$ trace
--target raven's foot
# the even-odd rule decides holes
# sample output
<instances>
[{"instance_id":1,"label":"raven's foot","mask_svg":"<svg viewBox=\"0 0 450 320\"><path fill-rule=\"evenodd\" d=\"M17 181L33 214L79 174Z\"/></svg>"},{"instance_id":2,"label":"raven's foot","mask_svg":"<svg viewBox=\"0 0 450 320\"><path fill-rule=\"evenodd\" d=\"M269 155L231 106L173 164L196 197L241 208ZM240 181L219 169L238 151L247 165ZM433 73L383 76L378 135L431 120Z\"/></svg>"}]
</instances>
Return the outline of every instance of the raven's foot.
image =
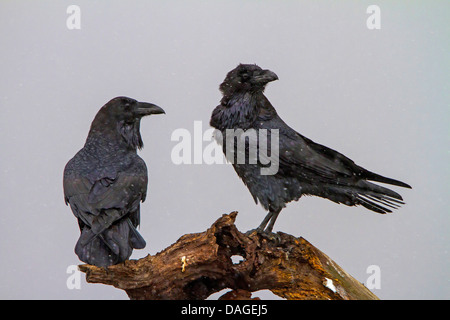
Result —
<instances>
[{"instance_id":1,"label":"raven's foot","mask_svg":"<svg viewBox=\"0 0 450 320\"><path fill-rule=\"evenodd\" d=\"M273 242L277 244L281 242L281 238L279 234L278 233L274 233L270 231L265 230L258 228L254 229L252 229L246 232L245 235L250 236L255 233L259 236L271 242Z\"/></svg>"}]
</instances>

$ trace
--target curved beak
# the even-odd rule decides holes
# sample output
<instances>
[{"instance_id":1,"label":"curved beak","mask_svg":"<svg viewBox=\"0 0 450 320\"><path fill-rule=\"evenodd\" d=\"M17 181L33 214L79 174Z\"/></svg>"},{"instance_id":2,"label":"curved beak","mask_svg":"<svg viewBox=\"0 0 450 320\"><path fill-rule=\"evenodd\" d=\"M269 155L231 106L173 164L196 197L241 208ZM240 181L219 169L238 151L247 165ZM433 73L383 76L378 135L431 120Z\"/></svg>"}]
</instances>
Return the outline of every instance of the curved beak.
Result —
<instances>
[{"instance_id":1,"label":"curved beak","mask_svg":"<svg viewBox=\"0 0 450 320\"><path fill-rule=\"evenodd\" d=\"M257 83L265 84L266 83L277 80L279 79L277 75L273 72L269 70L262 70L259 74L253 77L253 81Z\"/></svg>"},{"instance_id":2,"label":"curved beak","mask_svg":"<svg viewBox=\"0 0 450 320\"><path fill-rule=\"evenodd\" d=\"M165 111L160 107L154 104L145 102L138 102L135 111L136 109L136 113L141 116L145 116L153 114L165 114Z\"/></svg>"}]
</instances>

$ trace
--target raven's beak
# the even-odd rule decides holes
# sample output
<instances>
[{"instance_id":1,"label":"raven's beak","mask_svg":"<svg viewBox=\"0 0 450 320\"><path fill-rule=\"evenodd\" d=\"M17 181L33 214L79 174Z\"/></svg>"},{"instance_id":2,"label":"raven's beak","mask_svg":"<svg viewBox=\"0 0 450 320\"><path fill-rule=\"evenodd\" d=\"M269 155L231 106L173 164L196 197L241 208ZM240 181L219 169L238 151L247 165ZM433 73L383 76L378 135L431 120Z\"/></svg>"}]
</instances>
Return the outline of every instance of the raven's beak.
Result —
<instances>
[{"instance_id":1,"label":"raven's beak","mask_svg":"<svg viewBox=\"0 0 450 320\"><path fill-rule=\"evenodd\" d=\"M136 109L136 113L141 116L144 116L154 114L165 114L165 112L163 109L156 105L150 103L142 102L138 102Z\"/></svg>"},{"instance_id":2,"label":"raven's beak","mask_svg":"<svg viewBox=\"0 0 450 320\"><path fill-rule=\"evenodd\" d=\"M269 82L274 81L279 79L277 75L273 72L269 70L262 70L259 74L253 77L253 81L264 84Z\"/></svg>"}]
</instances>

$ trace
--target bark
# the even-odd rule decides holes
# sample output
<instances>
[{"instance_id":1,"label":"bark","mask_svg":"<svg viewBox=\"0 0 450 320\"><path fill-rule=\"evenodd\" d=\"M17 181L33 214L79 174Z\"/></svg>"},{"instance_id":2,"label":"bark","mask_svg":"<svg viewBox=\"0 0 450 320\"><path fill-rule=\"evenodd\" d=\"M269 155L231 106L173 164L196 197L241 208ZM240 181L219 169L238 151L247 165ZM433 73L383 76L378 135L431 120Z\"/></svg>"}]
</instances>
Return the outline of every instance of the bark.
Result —
<instances>
[{"instance_id":1,"label":"bark","mask_svg":"<svg viewBox=\"0 0 450 320\"><path fill-rule=\"evenodd\" d=\"M149 255L139 260L131 260L106 268L101 268L90 265L79 265L80 270L86 273L87 282L107 284L126 291L130 299L149 299L153 300L166 299L205 299L212 294L229 287L234 290L227 293L220 299L251 299L251 292L266 289L283 298L290 299L329 299L333 300L378 299L373 293L347 273L326 255L303 238L297 238L291 235L279 232L278 239L270 239L254 232L249 234L240 233L234 223L238 212L232 212L221 217L205 232L184 235L172 245L153 256ZM237 261L231 256L240 256L242 261Z\"/></svg>"}]
</instances>

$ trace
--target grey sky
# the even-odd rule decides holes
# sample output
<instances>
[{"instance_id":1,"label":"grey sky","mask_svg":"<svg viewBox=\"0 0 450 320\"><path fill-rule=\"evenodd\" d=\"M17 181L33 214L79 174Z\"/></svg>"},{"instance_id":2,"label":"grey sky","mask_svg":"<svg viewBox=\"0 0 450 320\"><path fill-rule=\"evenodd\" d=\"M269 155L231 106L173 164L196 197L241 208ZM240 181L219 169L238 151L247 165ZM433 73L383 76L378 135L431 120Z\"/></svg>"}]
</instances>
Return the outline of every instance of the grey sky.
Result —
<instances>
[{"instance_id":1,"label":"grey sky","mask_svg":"<svg viewBox=\"0 0 450 320\"><path fill-rule=\"evenodd\" d=\"M379 215L362 208L350 208L317 198L303 198L283 209L274 229L306 238L363 283L368 278L367 267L378 264L381 271L381 289L372 290L382 299L450 299L449 266L449 194L450 130L449 27L450 5L447 1L266 1L0 1L0 33L2 48L0 55L0 142L2 153L0 160L1 242L0 299L127 299L125 292L107 286L88 284L82 279L80 291L66 288L67 266L80 263L73 251L79 233L76 221L63 199L62 176L64 165L83 145L91 122L99 108L111 98L122 95L160 105L168 114L143 119L141 129L145 147L139 153L149 168L149 194L141 209L141 233L147 242L147 248L133 252L132 259L161 251L184 234L204 231L223 213L238 210L237 227L243 231L256 227L265 215L263 208L254 204L253 199L230 165L174 165L170 156L175 143L169 139L176 128L185 128L193 132L194 121L203 121L203 130L208 129L210 114L221 98L218 87L228 71L240 63L255 63L276 73L280 79L268 85L266 94L282 118L292 127L309 138L343 153L368 170L412 184L413 190L393 188L402 194L407 204L392 215ZM381 30L368 30L366 7L376 3L381 9ZM68 30L66 8L75 3L81 8L81 30Z\"/></svg>"}]
</instances>

